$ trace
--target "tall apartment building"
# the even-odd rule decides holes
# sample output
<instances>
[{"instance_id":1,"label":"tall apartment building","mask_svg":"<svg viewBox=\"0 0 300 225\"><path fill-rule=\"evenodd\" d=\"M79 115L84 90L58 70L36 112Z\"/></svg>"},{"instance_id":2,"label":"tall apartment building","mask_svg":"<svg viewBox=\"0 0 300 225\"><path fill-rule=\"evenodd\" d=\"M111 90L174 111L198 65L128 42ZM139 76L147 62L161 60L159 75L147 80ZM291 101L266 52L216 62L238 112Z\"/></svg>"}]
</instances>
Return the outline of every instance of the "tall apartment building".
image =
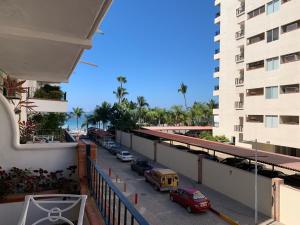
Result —
<instances>
[{"instance_id":1,"label":"tall apartment building","mask_svg":"<svg viewBox=\"0 0 300 225\"><path fill-rule=\"evenodd\" d=\"M219 66L215 70L214 77L220 80L214 91L214 96L218 97L219 103L214 112L215 126L213 130L215 135L225 135L233 141L236 145L254 148L254 143L257 139L259 149L300 157L300 127L299 123L300 109L300 95L299 91L300 77L300 0L215 0L215 4L220 10L215 19L215 23L220 26L220 31L216 32L215 41L219 43L219 48L215 53L214 58L219 61Z\"/></svg>"}]
</instances>

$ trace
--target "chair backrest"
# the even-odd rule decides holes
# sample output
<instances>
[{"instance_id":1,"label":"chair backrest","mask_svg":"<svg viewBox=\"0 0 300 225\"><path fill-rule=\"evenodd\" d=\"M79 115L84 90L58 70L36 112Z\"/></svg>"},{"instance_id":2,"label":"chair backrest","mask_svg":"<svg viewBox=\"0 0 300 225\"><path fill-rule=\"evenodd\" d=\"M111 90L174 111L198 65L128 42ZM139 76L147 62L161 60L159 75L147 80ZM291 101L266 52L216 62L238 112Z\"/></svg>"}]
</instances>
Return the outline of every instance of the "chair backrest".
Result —
<instances>
[{"instance_id":1,"label":"chair backrest","mask_svg":"<svg viewBox=\"0 0 300 225\"><path fill-rule=\"evenodd\" d=\"M23 210L18 225L28 225L51 224L56 224L59 222L71 225L83 225L84 210L87 197L86 195L78 195L58 194L53 195L26 195ZM78 211L78 216L72 215L72 218L68 218L74 211ZM74 224L74 220L76 223Z\"/></svg>"}]
</instances>

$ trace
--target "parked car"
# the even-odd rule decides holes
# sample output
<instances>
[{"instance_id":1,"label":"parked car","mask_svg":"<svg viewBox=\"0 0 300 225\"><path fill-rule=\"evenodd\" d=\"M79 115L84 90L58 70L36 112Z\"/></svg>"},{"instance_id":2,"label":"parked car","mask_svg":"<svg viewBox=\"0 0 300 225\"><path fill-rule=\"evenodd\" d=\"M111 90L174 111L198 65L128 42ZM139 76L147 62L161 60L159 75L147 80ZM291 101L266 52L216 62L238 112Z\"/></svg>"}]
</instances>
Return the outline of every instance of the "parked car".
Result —
<instances>
[{"instance_id":1,"label":"parked car","mask_svg":"<svg viewBox=\"0 0 300 225\"><path fill-rule=\"evenodd\" d=\"M243 163L247 163L247 160L243 158L238 158L231 157L227 158L221 161L221 163L235 167L237 167L241 164Z\"/></svg>"},{"instance_id":2,"label":"parked car","mask_svg":"<svg viewBox=\"0 0 300 225\"><path fill-rule=\"evenodd\" d=\"M121 151L117 153L116 156L118 159L124 162L132 161L133 160L133 156L130 152L126 151Z\"/></svg>"},{"instance_id":3,"label":"parked car","mask_svg":"<svg viewBox=\"0 0 300 225\"><path fill-rule=\"evenodd\" d=\"M191 149L186 146L180 145L174 145L172 146L178 149L187 151Z\"/></svg>"},{"instance_id":4,"label":"parked car","mask_svg":"<svg viewBox=\"0 0 300 225\"><path fill-rule=\"evenodd\" d=\"M119 145L115 145L108 149L108 150L111 154L115 155L122 151L123 151L121 146Z\"/></svg>"},{"instance_id":5,"label":"parked car","mask_svg":"<svg viewBox=\"0 0 300 225\"><path fill-rule=\"evenodd\" d=\"M133 160L131 164L131 168L132 170L137 172L140 176L144 175L145 171L147 170L151 170L153 168L147 160L135 159L137 160Z\"/></svg>"},{"instance_id":6,"label":"parked car","mask_svg":"<svg viewBox=\"0 0 300 225\"><path fill-rule=\"evenodd\" d=\"M200 191L194 188L178 188L178 190L171 191L170 194L170 200L178 203L185 207L189 213L196 212L194 213L207 211L210 207L210 202L208 198L203 195Z\"/></svg>"},{"instance_id":7,"label":"parked car","mask_svg":"<svg viewBox=\"0 0 300 225\"><path fill-rule=\"evenodd\" d=\"M218 162L220 161L218 157L214 155L210 155L210 154L204 151L192 149L191 148L188 152L193 154L200 155L200 154L204 155L204 158Z\"/></svg>"},{"instance_id":8,"label":"parked car","mask_svg":"<svg viewBox=\"0 0 300 225\"><path fill-rule=\"evenodd\" d=\"M247 162L243 162L239 164L238 163L237 168L238 168L252 172L255 172L255 164ZM265 165L258 163L257 165L257 169L258 171L262 170L266 168Z\"/></svg>"},{"instance_id":9,"label":"parked car","mask_svg":"<svg viewBox=\"0 0 300 225\"><path fill-rule=\"evenodd\" d=\"M288 175L283 178L284 179L284 183L291 186L295 187L300 188L300 174L294 174L292 175Z\"/></svg>"},{"instance_id":10,"label":"parked car","mask_svg":"<svg viewBox=\"0 0 300 225\"><path fill-rule=\"evenodd\" d=\"M176 190L178 186L179 182L179 178L177 174L173 170L167 169L157 168L156 168L149 170L145 171L144 175L145 177L146 182L148 182L152 184L156 190L161 191L167 191Z\"/></svg>"},{"instance_id":11,"label":"parked car","mask_svg":"<svg viewBox=\"0 0 300 225\"><path fill-rule=\"evenodd\" d=\"M116 144L114 141L110 140L108 141L103 141L103 142L102 146L107 149L112 148L110 147Z\"/></svg>"},{"instance_id":12,"label":"parked car","mask_svg":"<svg viewBox=\"0 0 300 225\"><path fill-rule=\"evenodd\" d=\"M266 177L273 178L282 178L284 179L287 175L280 171L272 170L268 169L264 169L262 170L258 170L258 174Z\"/></svg>"}]
</instances>

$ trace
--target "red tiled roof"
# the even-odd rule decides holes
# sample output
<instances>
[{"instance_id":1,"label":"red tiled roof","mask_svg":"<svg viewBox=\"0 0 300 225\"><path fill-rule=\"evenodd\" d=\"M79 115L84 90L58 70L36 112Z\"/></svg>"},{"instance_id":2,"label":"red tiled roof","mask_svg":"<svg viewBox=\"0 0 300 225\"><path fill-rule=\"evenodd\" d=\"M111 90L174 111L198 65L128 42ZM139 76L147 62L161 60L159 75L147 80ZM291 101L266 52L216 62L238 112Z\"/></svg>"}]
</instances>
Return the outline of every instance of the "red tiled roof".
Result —
<instances>
[{"instance_id":1,"label":"red tiled roof","mask_svg":"<svg viewBox=\"0 0 300 225\"><path fill-rule=\"evenodd\" d=\"M210 141L197 138L191 137L175 134L166 133L159 131L143 129L140 129L135 131L137 132L158 137L187 144L194 146L200 147L231 155L238 157L246 158L248 159L255 160L255 150L241 147L235 146L228 144ZM257 151L258 161L260 162L280 167L300 172L300 158L274 153L259 150Z\"/></svg>"},{"instance_id":2,"label":"red tiled roof","mask_svg":"<svg viewBox=\"0 0 300 225\"><path fill-rule=\"evenodd\" d=\"M165 130L199 130L199 131L203 130L208 131L208 130L212 130L212 127L210 126L165 126L167 127L163 126L157 126L153 127L143 127L144 129L155 130L162 130L160 131Z\"/></svg>"}]
</instances>

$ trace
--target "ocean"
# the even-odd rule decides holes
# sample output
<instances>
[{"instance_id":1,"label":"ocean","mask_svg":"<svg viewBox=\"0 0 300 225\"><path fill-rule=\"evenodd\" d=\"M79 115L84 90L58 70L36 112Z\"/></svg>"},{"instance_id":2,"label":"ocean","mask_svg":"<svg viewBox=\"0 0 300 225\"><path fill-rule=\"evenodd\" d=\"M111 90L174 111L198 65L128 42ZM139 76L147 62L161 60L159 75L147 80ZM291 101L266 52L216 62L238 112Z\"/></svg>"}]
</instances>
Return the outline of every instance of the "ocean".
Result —
<instances>
[{"instance_id":1,"label":"ocean","mask_svg":"<svg viewBox=\"0 0 300 225\"><path fill-rule=\"evenodd\" d=\"M68 129L73 130L77 129L77 121L76 117L72 117L68 119L63 127L66 128L70 128ZM80 130L82 125L85 121L85 115L90 115L93 113L87 113L83 115L78 119L78 127ZM82 128L84 129L87 127Z\"/></svg>"}]
</instances>

